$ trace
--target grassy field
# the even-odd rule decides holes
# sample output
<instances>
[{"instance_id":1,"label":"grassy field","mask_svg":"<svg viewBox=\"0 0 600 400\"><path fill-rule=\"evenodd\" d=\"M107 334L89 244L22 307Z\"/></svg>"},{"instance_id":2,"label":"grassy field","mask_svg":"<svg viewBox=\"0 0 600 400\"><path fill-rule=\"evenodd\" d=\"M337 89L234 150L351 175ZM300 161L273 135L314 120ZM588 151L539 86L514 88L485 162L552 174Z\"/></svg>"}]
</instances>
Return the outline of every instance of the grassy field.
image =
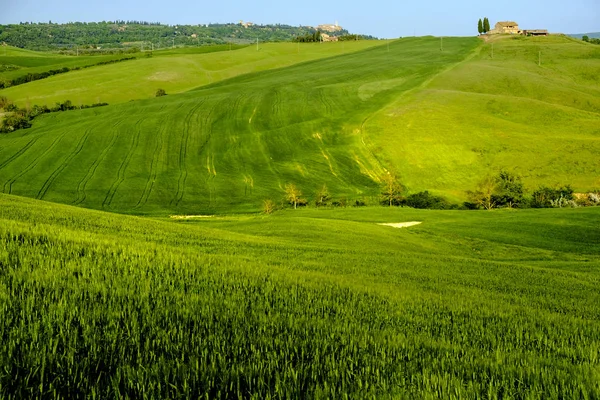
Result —
<instances>
[{"instance_id":1,"label":"grassy field","mask_svg":"<svg viewBox=\"0 0 600 400\"><path fill-rule=\"evenodd\" d=\"M246 215L181 222L116 215L0 194L0 398L70 398L83 395L102 398L415 398L592 399L600 397L600 269L600 208L480 212L449 212L378 208L284 211L269 217ZM396 229L375 223L419 221L423 224L407 229Z\"/></svg>"},{"instance_id":2,"label":"grassy field","mask_svg":"<svg viewBox=\"0 0 600 400\"><path fill-rule=\"evenodd\" d=\"M411 193L426 189L460 203L485 175L495 175L503 169L519 174L530 191L541 185L572 185L577 192L600 188L600 177L597 156L600 152L600 83L596 72L600 66L600 47L559 36L532 38L502 36L484 42L476 38L444 38L442 51L439 37L408 38L373 47L373 43L273 44L208 54L172 54L80 71L21 86L25 91L43 84L58 97L57 84L95 96L102 90L113 91L122 99L151 96L156 87L131 80L119 90L119 85L97 86L104 70L112 76L163 76L165 65L177 65L176 59L193 69L203 64L202 74L184 73L172 82L182 90L207 83L187 92L95 109L54 114L38 118L31 129L0 137L0 190L7 193L125 213L163 215L170 213L192 214L257 211L265 198L280 203L286 183L296 183L310 202L325 183L336 200L376 202L381 176L393 171ZM350 45L370 47L351 52ZM207 70L217 82L208 85ZM77 79L79 72L90 80Z\"/></svg>"},{"instance_id":3,"label":"grassy field","mask_svg":"<svg viewBox=\"0 0 600 400\"><path fill-rule=\"evenodd\" d=\"M182 94L95 109L54 114L36 119L33 128L0 138L0 180L3 191L48 200L128 213L201 213L256 210L265 198L281 200L285 183L296 182L309 198L326 182L335 197L359 197L378 194L378 178L383 172L373 154L361 143L360 126L366 118L402 93L417 86L449 66L464 59L479 43L475 38L448 39L446 52L440 53L434 37L402 40L386 45L284 68L244 75Z\"/></svg>"},{"instance_id":4,"label":"grassy field","mask_svg":"<svg viewBox=\"0 0 600 400\"><path fill-rule=\"evenodd\" d=\"M288 43L271 43L259 44L259 50L254 46L244 47L237 45L202 46L197 48L182 48L154 51L152 59L146 57L147 52L134 62L124 64L99 66L92 69L80 70L24 85L4 90L2 94L23 107L26 103L51 106L58 102L70 100L75 104L90 104L98 102L105 102L112 104L153 97L158 88L162 88L169 94L179 93L201 86L216 82L242 74L283 67L307 61L353 52L382 44L378 41L359 41L339 43L308 43L304 44ZM5 62L9 63L18 57L7 57ZM76 57L63 57L59 59L76 59ZM19 71L12 71L13 75L20 75ZM86 58L100 59L96 56ZM27 52L37 54L44 53Z\"/></svg>"},{"instance_id":5,"label":"grassy field","mask_svg":"<svg viewBox=\"0 0 600 400\"><path fill-rule=\"evenodd\" d=\"M518 36L498 36L487 42L475 52L469 60L449 70L375 114L365 124L364 133L374 152L381 155L381 160L396 169L408 187L414 190L435 189L442 193L460 198L465 188L473 187L487 174L495 175L503 168L522 176L526 185L533 188L540 184L553 185L570 184L580 192L600 186L600 170L597 165L600 143L600 47L561 36L529 38Z\"/></svg>"},{"instance_id":6,"label":"grassy field","mask_svg":"<svg viewBox=\"0 0 600 400\"><path fill-rule=\"evenodd\" d=\"M73 68L82 68L92 66L103 62L107 62L117 60L128 57L141 56L138 54L122 54L95 56L69 56L52 53L38 52L7 46L0 46L0 81L9 80L26 75L30 73L40 73L60 69L64 67ZM4 97L6 92L10 94L13 89L0 91ZM25 105L25 100L19 104Z\"/></svg>"}]
</instances>

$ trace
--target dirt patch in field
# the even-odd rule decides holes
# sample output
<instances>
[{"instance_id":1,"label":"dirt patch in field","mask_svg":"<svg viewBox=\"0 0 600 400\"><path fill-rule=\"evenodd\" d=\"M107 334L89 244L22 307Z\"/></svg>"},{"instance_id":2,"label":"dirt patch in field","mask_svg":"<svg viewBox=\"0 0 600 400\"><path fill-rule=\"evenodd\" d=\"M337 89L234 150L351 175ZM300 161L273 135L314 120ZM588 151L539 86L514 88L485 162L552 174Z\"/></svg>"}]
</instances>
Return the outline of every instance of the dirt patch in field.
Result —
<instances>
[{"instance_id":1,"label":"dirt patch in field","mask_svg":"<svg viewBox=\"0 0 600 400\"><path fill-rule=\"evenodd\" d=\"M178 78L178 74L173 72L163 71L159 71L149 76L147 79L151 81L172 81L177 79Z\"/></svg>"},{"instance_id":2,"label":"dirt patch in field","mask_svg":"<svg viewBox=\"0 0 600 400\"><path fill-rule=\"evenodd\" d=\"M396 228L405 228L422 224L422 222L416 221L411 221L411 222L391 223L379 223L378 225L388 226Z\"/></svg>"},{"instance_id":3,"label":"dirt patch in field","mask_svg":"<svg viewBox=\"0 0 600 400\"><path fill-rule=\"evenodd\" d=\"M215 216L213 215L171 215L170 218L180 220L197 219L208 218L212 218Z\"/></svg>"}]
</instances>

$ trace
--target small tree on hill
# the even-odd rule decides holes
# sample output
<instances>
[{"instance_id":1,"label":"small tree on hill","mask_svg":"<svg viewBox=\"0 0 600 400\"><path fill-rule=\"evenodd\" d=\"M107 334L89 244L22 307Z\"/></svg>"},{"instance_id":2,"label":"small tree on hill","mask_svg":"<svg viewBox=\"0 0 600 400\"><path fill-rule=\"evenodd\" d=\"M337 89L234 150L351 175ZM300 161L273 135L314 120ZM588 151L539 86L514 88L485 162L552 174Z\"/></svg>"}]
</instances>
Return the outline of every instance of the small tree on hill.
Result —
<instances>
[{"instance_id":1,"label":"small tree on hill","mask_svg":"<svg viewBox=\"0 0 600 400\"><path fill-rule=\"evenodd\" d=\"M587 35L583 35L582 38L583 41L585 42L589 42L589 37Z\"/></svg>"},{"instance_id":2,"label":"small tree on hill","mask_svg":"<svg viewBox=\"0 0 600 400\"><path fill-rule=\"evenodd\" d=\"M496 191L497 186L497 182L495 178L491 176L487 176L479 182L477 186L477 190L473 191L468 191L467 194L470 201L471 202L485 209L490 210L496 206L494 199L494 195Z\"/></svg>"},{"instance_id":3,"label":"small tree on hill","mask_svg":"<svg viewBox=\"0 0 600 400\"><path fill-rule=\"evenodd\" d=\"M383 179L382 185L381 196L381 203L387 205L391 206L395 205L397 206L401 204L403 200L402 193L404 188L393 174L388 173Z\"/></svg>"},{"instance_id":4,"label":"small tree on hill","mask_svg":"<svg viewBox=\"0 0 600 400\"><path fill-rule=\"evenodd\" d=\"M509 208L518 207L522 206L524 199L524 193L523 184L519 177L506 171L501 171L496 180L496 190L492 197L493 202L498 206L505 206Z\"/></svg>"},{"instance_id":5,"label":"small tree on hill","mask_svg":"<svg viewBox=\"0 0 600 400\"><path fill-rule=\"evenodd\" d=\"M161 97L166 95L166 93L164 89L160 88L156 90L155 97Z\"/></svg>"},{"instance_id":6,"label":"small tree on hill","mask_svg":"<svg viewBox=\"0 0 600 400\"><path fill-rule=\"evenodd\" d=\"M483 33L483 23L481 17L478 22L478 33L481 34Z\"/></svg>"},{"instance_id":7,"label":"small tree on hill","mask_svg":"<svg viewBox=\"0 0 600 400\"><path fill-rule=\"evenodd\" d=\"M485 16L483 23L483 32L486 33L490 31L490 26L489 19L486 17Z\"/></svg>"},{"instance_id":8,"label":"small tree on hill","mask_svg":"<svg viewBox=\"0 0 600 400\"><path fill-rule=\"evenodd\" d=\"M331 198L327 187L325 183L323 185L319 191L318 191L316 196L315 205L318 207L327 205Z\"/></svg>"},{"instance_id":9,"label":"small tree on hill","mask_svg":"<svg viewBox=\"0 0 600 400\"><path fill-rule=\"evenodd\" d=\"M301 202L301 198L302 194L300 190L293 183L289 183L285 185L286 198L289 203L294 205L294 209L296 209L299 202Z\"/></svg>"},{"instance_id":10,"label":"small tree on hill","mask_svg":"<svg viewBox=\"0 0 600 400\"><path fill-rule=\"evenodd\" d=\"M271 214L275 211L276 207L275 203L271 200L269 199L263 201L263 213L269 215Z\"/></svg>"}]
</instances>

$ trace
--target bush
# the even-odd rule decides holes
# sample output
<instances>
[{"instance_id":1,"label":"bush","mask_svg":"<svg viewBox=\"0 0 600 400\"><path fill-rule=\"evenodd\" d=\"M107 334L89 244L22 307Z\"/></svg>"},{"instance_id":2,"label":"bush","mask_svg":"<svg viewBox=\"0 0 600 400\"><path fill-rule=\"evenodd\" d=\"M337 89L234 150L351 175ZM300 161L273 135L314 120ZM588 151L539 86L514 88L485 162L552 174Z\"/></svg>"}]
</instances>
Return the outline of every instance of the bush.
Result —
<instances>
[{"instance_id":1,"label":"bush","mask_svg":"<svg viewBox=\"0 0 600 400\"><path fill-rule=\"evenodd\" d=\"M548 208L557 207L557 208L569 206L569 201L573 200L573 189L568 185L555 189L544 186L539 187L532 195L531 207L536 208Z\"/></svg>"},{"instance_id":2,"label":"bush","mask_svg":"<svg viewBox=\"0 0 600 400\"><path fill-rule=\"evenodd\" d=\"M6 116L1 127L0 128L0 132L4 133L8 133L20 129L25 129L31 127L30 119L27 115L19 113L13 113L12 115Z\"/></svg>"},{"instance_id":3,"label":"bush","mask_svg":"<svg viewBox=\"0 0 600 400\"><path fill-rule=\"evenodd\" d=\"M167 94L164 89L160 88L156 90L155 97L161 97L167 95Z\"/></svg>"},{"instance_id":4,"label":"bush","mask_svg":"<svg viewBox=\"0 0 600 400\"><path fill-rule=\"evenodd\" d=\"M403 202L403 205L419 209L448 209L453 206L443 198L439 196L435 196L426 191L409 195Z\"/></svg>"}]
</instances>

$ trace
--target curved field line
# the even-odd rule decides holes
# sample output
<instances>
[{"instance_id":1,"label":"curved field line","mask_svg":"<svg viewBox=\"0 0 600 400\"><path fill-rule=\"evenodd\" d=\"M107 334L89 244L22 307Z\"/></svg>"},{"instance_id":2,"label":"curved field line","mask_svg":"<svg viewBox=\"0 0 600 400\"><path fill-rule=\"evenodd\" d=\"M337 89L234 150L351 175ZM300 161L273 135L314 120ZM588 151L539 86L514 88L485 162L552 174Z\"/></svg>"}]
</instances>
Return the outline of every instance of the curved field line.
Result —
<instances>
[{"instance_id":1,"label":"curved field line","mask_svg":"<svg viewBox=\"0 0 600 400\"><path fill-rule=\"evenodd\" d=\"M189 111L184 120L184 124L182 138L179 155L179 166L180 174L178 180L178 185L176 194L172 201L171 200L171 205L175 204L175 206L179 205L184 195L185 189L185 183L187 179L187 169L185 165L187 154L187 146L189 138L189 130L190 121L196 110L201 107L204 103L204 101L201 101Z\"/></svg>"},{"instance_id":2,"label":"curved field line","mask_svg":"<svg viewBox=\"0 0 600 400\"><path fill-rule=\"evenodd\" d=\"M100 163L105 159L107 154L114 145L118 137L118 132L114 131L112 139L108 146L106 146L90 167L87 172L86 176L78 183L77 192L77 198L73 204L78 205L84 202L86 199L85 189L86 189L88 183L95 173ZM114 129L123 121L119 121L113 125L113 129Z\"/></svg>"},{"instance_id":3,"label":"curved field line","mask_svg":"<svg viewBox=\"0 0 600 400\"><path fill-rule=\"evenodd\" d=\"M85 143L89 137L90 133L90 129L87 129L79 141L74 151L70 153L67 157L50 175L46 180L39 191L36 197L38 199L42 199L45 195L50 187L58 176L69 164L82 150Z\"/></svg>"},{"instance_id":4,"label":"curved field line","mask_svg":"<svg viewBox=\"0 0 600 400\"><path fill-rule=\"evenodd\" d=\"M142 120L138 120L135 125L136 132L132 138L132 143L128 152L125 158L121 164L119 168L117 176L117 180L111 185L103 202L101 207L105 208L111 204L114 198L114 196L119 187L124 180L125 171L127 168L139 143L139 137L141 133L140 125Z\"/></svg>"},{"instance_id":5,"label":"curved field line","mask_svg":"<svg viewBox=\"0 0 600 400\"><path fill-rule=\"evenodd\" d=\"M150 168L150 174L145 186L144 190L134 209L136 209L145 205L154 187L154 183L155 183L158 172L158 168L159 158L161 153L164 146L164 141L163 137L166 131L166 124L163 124L154 152Z\"/></svg>"},{"instance_id":6,"label":"curved field line","mask_svg":"<svg viewBox=\"0 0 600 400\"><path fill-rule=\"evenodd\" d=\"M4 168L7 165L20 156L30 148L38 139L39 138L34 138L29 142L22 148L17 152L10 157L1 164L0 165L0 169Z\"/></svg>"},{"instance_id":7,"label":"curved field line","mask_svg":"<svg viewBox=\"0 0 600 400\"><path fill-rule=\"evenodd\" d=\"M3 192L10 194L12 193L12 185L20 178L36 166L42 158L46 156L50 152L51 152L56 145L66 134L66 132L61 135L57 137L54 141L41 155L36 158L24 169L21 172L14 176L4 183L3 188ZM8 186L8 191L6 190Z\"/></svg>"},{"instance_id":8,"label":"curved field line","mask_svg":"<svg viewBox=\"0 0 600 400\"><path fill-rule=\"evenodd\" d=\"M325 116L329 116L332 115L332 106L331 102L327 97L324 92L324 91L321 87L319 90L318 88L320 102L324 105L326 113Z\"/></svg>"}]
</instances>

